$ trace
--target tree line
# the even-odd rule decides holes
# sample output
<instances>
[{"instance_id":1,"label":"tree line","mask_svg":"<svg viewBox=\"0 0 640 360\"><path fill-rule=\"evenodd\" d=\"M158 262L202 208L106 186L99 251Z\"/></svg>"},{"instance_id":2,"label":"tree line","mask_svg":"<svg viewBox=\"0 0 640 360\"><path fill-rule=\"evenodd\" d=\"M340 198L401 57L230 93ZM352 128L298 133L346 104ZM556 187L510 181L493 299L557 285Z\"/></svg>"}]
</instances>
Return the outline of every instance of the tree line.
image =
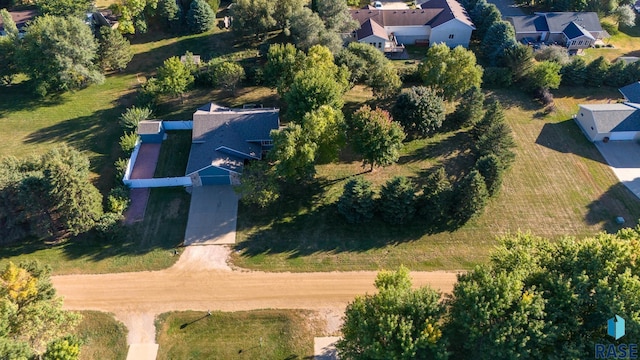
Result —
<instances>
[{"instance_id":1,"label":"tree line","mask_svg":"<svg viewBox=\"0 0 640 360\"><path fill-rule=\"evenodd\" d=\"M594 345L615 343L607 334L607 320L618 314L626 320L626 339L637 339L640 334L640 269L634 255L639 251L640 227L620 230L617 234L602 234L581 241L566 237L554 242L524 233L502 237L489 262L459 276L451 294L442 295L428 286L413 289L407 268L380 272L375 281L376 293L358 297L347 306L341 331L342 337L337 346L340 357L346 359L546 359L595 358Z\"/></svg>"}]
</instances>

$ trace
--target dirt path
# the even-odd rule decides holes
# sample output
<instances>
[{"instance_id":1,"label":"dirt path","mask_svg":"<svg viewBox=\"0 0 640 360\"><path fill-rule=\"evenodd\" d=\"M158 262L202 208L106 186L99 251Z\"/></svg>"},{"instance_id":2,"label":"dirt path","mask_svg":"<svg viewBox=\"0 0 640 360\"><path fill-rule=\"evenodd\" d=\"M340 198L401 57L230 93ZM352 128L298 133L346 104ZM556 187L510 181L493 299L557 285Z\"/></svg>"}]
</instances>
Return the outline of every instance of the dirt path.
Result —
<instances>
[{"instance_id":1,"label":"dirt path","mask_svg":"<svg viewBox=\"0 0 640 360\"><path fill-rule=\"evenodd\" d=\"M149 272L90 275L75 275L55 276L51 279L60 296L64 297L64 308L75 310L97 310L114 313L129 329L128 344L155 342L154 317L160 313L176 310L209 310L236 311L271 308L278 309L305 309L316 310L327 322L327 333L334 333L339 327L341 314L345 307L356 295L374 292L373 282L377 272L371 271L351 272L299 273L271 273L251 271L231 271L225 262L228 249L219 246L187 247L176 265L166 270ZM415 286L428 284L444 292L451 292L456 279L456 272L437 271L433 272L412 272L412 276Z\"/></svg>"}]
</instances>

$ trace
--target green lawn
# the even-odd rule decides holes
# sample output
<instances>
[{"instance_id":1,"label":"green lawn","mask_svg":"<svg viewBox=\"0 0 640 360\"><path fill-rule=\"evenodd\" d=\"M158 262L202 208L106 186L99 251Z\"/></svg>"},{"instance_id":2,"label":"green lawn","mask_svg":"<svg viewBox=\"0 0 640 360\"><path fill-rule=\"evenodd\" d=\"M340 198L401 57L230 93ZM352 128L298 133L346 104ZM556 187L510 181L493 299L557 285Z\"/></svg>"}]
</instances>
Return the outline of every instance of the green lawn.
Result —
<instances>
[{"instance_id":1,"label":"green lawn","mask_svg":"<svg viewBox=\"0 0 640 360\"><path fill-rule=\"evenodd\" d=\"M82 340L82 343L79 360L105 359L114 360L122 360L126 359L128 348L126 341L127 329L122 323L118 321L110 314L94 311L81 311L83 319L74 333L77 336Z\"/></svg>"},{"instance_id":2,"label":"green lawn","mask_svg":"<svg viewBox=\"0 0 640 360\"><path fill-rule=\"evenodd\" d=\"M589 62L600 56L603 56L609 60L612 61L621 56L640 56L640 51L638 47L640 39L640 26L635 26L630 28L624 27L616 33L612 33L611 38L603 40L605 44L612 44L614 48L594 48L586 49L584 54L586 62ZM602 22L613 24L614 20L610 18L606 18Z\"/></svg>"},{"instance_id":3,"label":"green lawn","mask_svg":"<svg viewBox=\"0 0 640 360\"><path fill-rule=\"evenodd\" d=\"M173 312L160 315L156 321L157 341L159 348L157 359L222 359L226 360L239 359L297 359L310 358L313 354L313 339L318 327L310 312L299 310L258 310L258 311L226 313L213 311L211 317L205 312Z\"/></svg>"},{"instance_id":4,"label":"green lawn","mask_svg":"<svg viewBox=\"0 0 640 360\"><path fill-rule=\"evenodd\" d=\"M347 225L337 213L335 203L347 179L363 171L359 161L345 155L340 163L318 167L318 184L306 189L287 189L289 195L266 212L243 206L239 210L237 243L232 262L237 266L270 271L318 271L393 268L403 264L413 269L431 270L440 269L468 269L487 260L496 243L496 237L520 230L551 238L566 236L585 237L601 231L616 231L619 227L613 220L617 215L631 220L640 218L640 201L619 183L594 146L588 142L571 119L579 102L606 102L619 96L614 89L567 89L556 93L557 112L545 116L541 107L526 95L513 90L493 93L507 108L506 116L518 145L516 162L507 175L499 195L492 199L482 215L457 230L429 233L417 222L402 226L391 226L377 220L365 225ZM435 165L443 165L453 174L471 165L469 157L459 153L459 146L468 139L464 131L440 134L428 140L418 140L407 143L398 164L361 175L378 185L397 175L407 175L419 184L425 172Z\"/></svg>"}]
</instances>

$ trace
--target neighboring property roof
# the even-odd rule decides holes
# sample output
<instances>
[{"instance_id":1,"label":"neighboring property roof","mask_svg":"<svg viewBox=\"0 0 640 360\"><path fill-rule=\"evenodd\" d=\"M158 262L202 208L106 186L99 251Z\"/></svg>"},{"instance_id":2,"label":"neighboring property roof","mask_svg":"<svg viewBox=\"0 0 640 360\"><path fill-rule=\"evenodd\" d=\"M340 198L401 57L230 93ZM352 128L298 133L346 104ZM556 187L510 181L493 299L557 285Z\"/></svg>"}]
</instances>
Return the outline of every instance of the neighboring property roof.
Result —
<instances>
[{"instance_id":1,"label":"neighboring property roof","mask_svg":"<svg viewBox=\"0 0 640 360\"><path fill-rule=\"evenodd\" d=\"M640 60L640 57L632 56L620 56L614 61L623 61L627 64L633 63L639 60Z\"/></svg>"},{"instance_id":2,"label":"neighboring property roof","mask_svg":"<svg viewBox=\"0 0 640 360\"><path fill-rule=\"evenodd\" d=\"M373 10L363 9L349 11L352 17L362 26L367 20L372 19L378 24L384 27L391 26L422 26L427 25L444 9L433 9L395 10L371 9Z\"/></svg>"},{"instance_id":3,"label":"neighboring property roof","mask_svg":"<svg viewBox=\"0 0 640 360\"><path fill-rule=\"evenodd\" d=\"M443 9L434 20L429 24L433 27L436 27L449 21L455 19L457 19L463 23L475 29L475 27L471 19L462 5L458 2L454 0L429 0L419 5L420 8L425 9Z\"/></svg>"},{"instance_id":4,"label":"neighboring property roof","mask_svg":"<svg viewBox=\"0 0 640 360\"><path fill-rule=\"evenodd\" d=\"M597 13L593 12L550 12L548 13L536 13L536 15L540 15L546 17L547 23L549 27L549 31L552 33L561 33L572 22L582 27L590 32L599 32L603 31Z\"/></svg>"},{"instance_id":5,"label":"neighboring property roof","mask_svg":"<svg viewBox=\"0 0 640 360\"><path fill-rule=\"evenodd\" d=\"M26 26L28 21L32 20L37 14L37 11L33 9L27 10L11 11L9 12L18 29L20 29ZM1 16L0 19L0 30L4 31L4 26Z\"/></svg>"},{"instance_id":6,"label":"neighboring property roof","mask_svg":"<svg viewBox=\"0 0 640 360\"><path fill-rule=\"evenodd\" d=\"M528 16L513 16L506 18L513 24L514 28L517 33L533 33L538 32L549 31L549 29L545 18L541 16L535 15L530 15Z\"/></svg>"},{"instance_id":7,"label":"neighboring property roof","mask_svg":"<svg viewBox=\"0 0 640 360\"><path fill-rule=\"evenodd\" d=\"M569 39L575 39L581 37L586 37L592 40L596 40L595 39L591 34L591 33L579 25L578 26L575 22L571 22L564 30L563 32L567 37Z\"/></svg>"},{"instance_id":8,"label":"neighboring property roof","mask_svg":"<svg viewBox=\"0 0 640 360\"><path fill-rule=\"evenodd\" d=\"M640 103L640 82L636 82L631 84L630 84L623 87L619 89L620 93L629 101L635 103Z\"/></svg>"},{"instance_id":9,"label":"neighboring property roof","mask_svg":"<svg viewBox=\"0 0 640 360\"><path fill-rule=\"evenodd\" d=\"M139 122L137 132L139 135L152 134L156 134L160 133L162 124L162 122L157 120L144 120Z\"/></svg>"},{"instance_id":10,"label":"neighboring property roof","mask_svg":"<svg viewBox=\"0 0 640 360\"><path fill-rule=\"evenodd\" d=\"M262 149L261 145L253 141L270 140L270 131L279 128L279 109L269 108L243 109L225 108L212 103L199 108L193 115L192 145L186 173L190 174L208 166L214 165L231 171L240 172L244 158L260 158Z\"/></svg>"},{"instance_id":11,"label":"neighboring property roof","mask_svg":"<svg viewBox=\"0 0 640 360\"><path fill-rule=\"evenodd\" d=\"M371 19L367 19L356 32L357 39L363 39L370 36L374 35L381 38L387 38L388 36L384 28L380 25Z\"/></svg>"},{"instance_id":12,"label":"neighboring property roof","mask_svg":"<svg viewBox=\"0 0 640 360\"><path fill-rule=\"evenodd\" d=\"M598 133L604 133L626 131L640 131L640 110L632 106L625 104L580 104L581 108L592 113Z\"/></svg>"}]
</instances>

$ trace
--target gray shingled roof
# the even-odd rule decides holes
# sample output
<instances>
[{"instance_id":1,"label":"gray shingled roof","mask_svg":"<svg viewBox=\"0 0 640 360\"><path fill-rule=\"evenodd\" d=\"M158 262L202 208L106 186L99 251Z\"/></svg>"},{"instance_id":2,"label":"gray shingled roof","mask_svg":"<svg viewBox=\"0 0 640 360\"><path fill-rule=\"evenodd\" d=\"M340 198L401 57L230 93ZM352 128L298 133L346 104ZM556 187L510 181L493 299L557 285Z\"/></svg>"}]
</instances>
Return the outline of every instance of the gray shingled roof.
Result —
<instances>
[{"instance_id":1,"label":"gray shingled roof","mask_svg":"<svg viewBox=\"0 0 640 360\"><path fill-rule=\"evenodd\" d=\"M586 105L582 104L580 106L584 109L592 113L598 133L604 133L626 131L640 131L640 110L625 104L590 104Z\"/></svg>"},{"instance_id":2,"label":"gray shingled roof","mask_svg":"<svg viewBox=\"0 0 640 360\"><path fill-rule=\"evenodd\" d=\"M623 87L619 89L619 90L624 97L629 101L635 103L640 103L640 82L637 82L630 84Z\"/></svg>"},{"instance_id":3,"label":"gray shingled roof","mask_svg":"<svg viewBox=\"0 0 640 360\"><path fill-rule=\"evenodd\" d=\"M429 0L419 5L420 8L425 9L443 9L430 24L432 27L436 27L449 21L455 19L457 19L475 29L475 27L469 16L463 6L458 2L454 0Z\"/></svg>"},{"instance_id":4,"label":"gray shingled roof","mask_svg":"<svg viewBox=\"0 0 640 360\"><path fill-rule=\"evenodd\" d=\"M371 19L367 19L356 32L357 39L363 39L369 36L374 35L378 37L384 38L388 38L387 34L383 27Z\"/></svg>"},{"instance_id":5,"label":"gray shingled roof","mask_svg":"<svg viewBox=\"0 0 640 360\"><path fill-rule=\"evenodd\" d=\"M591 34L591 33L579 25L574 22L572 22L564 29L563 33L567 36L567 38L571 40L574 39L581 37L587 37L591 39L591 40L595 40L595 39Z\"/></svg>"},{"instance_id":6,"label":"gray shingled roof","mask_svg":"<svg viewBox=\"0 0 640 360\"><path fill-rule=\"evenodd\" d=\"M598 32L603 31L597 13L593 12L550 12L548 13L537 13L535 14L545 16L551 33L561 33L572 22L582 27L590 32Z\"/></svg>"},{"instance_id":7,"label":"gray shingled roof","mask_svg":"<svg viewBox=\"0 0 640 360\"><path fill-rule=\"evenodd\" d=\"M9 12L18 29L25 27L30 20L34 19L37 14L37 10L18 10L16 11L11 11ZM0 16L0 30L4 31L4 26L2 18Z\"/></svg>"},{"instance_id":8,"label":"gray shingled roof","mask_svg":"<svg viewBox=\"0 0 640 360\"><path fill-rule=\"evenodd\" d=\"M369 19L373 20L381 26L415 26L426 25L436 17L444 9L422 9L406 10L376 9L374 10L364 9L350 11L352 17L362 25Z\"/></svg>"},{"instance_id":9,"label":"gray shingled roof","mask_svg":"<svg viewBox=\"0 0 640 360\"><path fill-rule=\"evenodd\" d=\"M527 16L515 16L507 17L507 20L511 22L517 34L518 33L532 33L545 31L549 30L546 20L543 16L533 15Z\"/></svg>"},{"instance_id":10,"label":"gray shingled roof","mask_svg":"<svg viewBox=\"0 0 640 360\"><path fill-rule=\"evenodd\" d=\"M255 141L270 140L270 131L279 128L279 110L271 108L265 109L237 109L221 107L212 103L199 108L193 115L192 145L186 173L189 174L213 164L220 167L241 173L242 157L239 153L246 154L246 158L261 158L262 146Z\"/></svg>"}]
</instances>

